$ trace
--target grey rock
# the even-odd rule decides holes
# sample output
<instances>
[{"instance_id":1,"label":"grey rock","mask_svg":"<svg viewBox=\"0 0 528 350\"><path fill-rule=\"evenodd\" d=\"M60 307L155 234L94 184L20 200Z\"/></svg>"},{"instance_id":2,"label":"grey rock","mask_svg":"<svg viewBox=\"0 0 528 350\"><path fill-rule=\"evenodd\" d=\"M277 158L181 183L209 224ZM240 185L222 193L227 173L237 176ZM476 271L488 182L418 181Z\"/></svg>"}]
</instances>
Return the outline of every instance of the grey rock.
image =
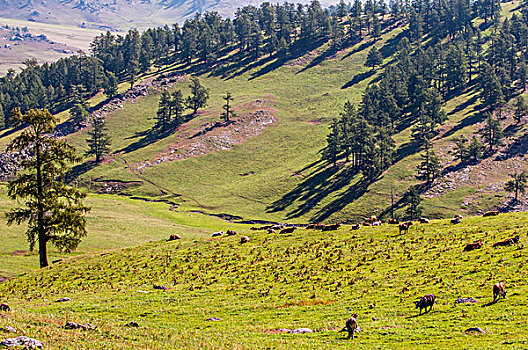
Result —
<instances>
[{"instance_id":1,"label":"grey rock","mask_svg":"<svg viewBox=\"0 0 528 350\"><path fill-rule=\"evenodd\" d=\"M62 298L61 298L55 301L58 302L68 302L72 300L68 297L64 297Z\"/></svg>"},{"instance_id":2,"label":"grey rock","mask_svg":"<svg viewBox=\"0 0 528 350\"><path fill-rule=\"evenodd\" d=\"M485 334L486 332L482 329L479 327L472 327L467 329L466 328L465 332L474 332L481 333Z\"/></svg>"},{"instance_id":3,"label":"grey rock","mask_svg":"<svg viewBox=\"0 0 528 350\"><path fill-rule=\"evenodd\" d=\"M469 298L460 298L455 300L455 304L474 303L475 303L479 302L472 297Z\"/></svg>"},{"instance_id":4,"label":"grey rock","mask_svg":"<svg viewBox=\"0 0 528 350\"><path fill-rule=\"evenodd\" d=\"M21 346L27 349L34 349L39 348L39 349L43 348L43 344L39 341L34 339L23 336L19 336L21 337L5 339L1 342L0 343L1 346L10 347Z\"/></svg>"},{"instance_id":5,"label":"grey rock","mask_svg":"<svg viewBox=\"0 0 528 350\"><path fill-rule=\"evenodd\" d=\"M90 324L80 324L73 322L67 322L65 326L66 329L75 329L92 330L96 327Z\"/></svg>"},{"instance_id":6,"label":"grey rock","mask_svg":"<svg viewBox=\"0 0 528 350\"><path fill-rule=\"evenodd\" d=\"M300 328L292 330L288 333L297 334L301 334L310 333L314 333L312 332L314 331L309 328Z\"/></svg>"},{"instance_id":7,"label":"grey rock","mask_svg":"<svg viewBox=\"0 0 528 350\"><path fill-rule=\"evenodd\" d=\"M9 326L6 326L5 325L4 330L8 332L17 333L17 332L13 327Z\"/></svg>"},{"instance_id":8,"label":"grey rock","mask_svg":"<svg viewBox=\"0 0 528 350\"><path fill-rule=\"evenodd\" d=\"M205 321L220 321L221 319L217 317L211 317L213 318L209 318Z\"/></svg>"}]
</instances>

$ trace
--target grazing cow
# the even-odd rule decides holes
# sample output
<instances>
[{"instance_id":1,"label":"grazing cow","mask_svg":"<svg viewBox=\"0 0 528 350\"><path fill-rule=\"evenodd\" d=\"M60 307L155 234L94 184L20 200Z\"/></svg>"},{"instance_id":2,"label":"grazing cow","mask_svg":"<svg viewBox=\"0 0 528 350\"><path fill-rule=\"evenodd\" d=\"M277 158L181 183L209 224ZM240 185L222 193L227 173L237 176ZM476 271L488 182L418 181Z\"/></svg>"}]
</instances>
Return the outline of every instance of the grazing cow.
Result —
<instances>
[{"instance_id":1,"label":"grazing cow","mask_svg":"<svg viewBox=\"0 0 528 350\"><path fill-rule=\"evenodd\" d=\"M380 221L376 221L372 223L372 226L381 226L382 224L382 222Z\"/></svg>"},{"instance_id":2,"label":"grazing cow","mask_svg":"<svg viewBox=\"0 0 528 350\"><path fill-rule=\"evenodd\" d=\"M463 251L466 252L468 252L477 249L481 249L483 245L483 243L482 239L480 239L471 243L468 243L465 247Z\"/></svg>"},{"instance_id":3,"label":"grazing cow","mask_svg":"<svg viewBox=\"0 0 528 350\"><path fill-rule=\"evenodd\" d=\"M355 224L354 224L351 226L353 230L359 230L361 228L361 224L359 223Z\"/></svg>"},{"instance_id":4,"label":"grazing cow","mask_svg":"<svg viewBox=\"0 0 528 350\"><path fill-rule=\"evenodd\" d=\"M283 225L278 224L276 225L271 226L272 229L275 230L279 230L283 228L285 226Z\"/></svg>"},{"instance_id":5,"label":"grazing cow","mask_svg":"<svg viewBox=\"0 0 528 350\"><path fill-rule=\"evenodd\" d=\"M212 237L218 237L223 235L224 233L224 231L217 231L219 232L214 232L212 235Z\"/></svg>"},{"instance_id":6,"label":"grazing cow","mask_svg":"<svg viewBox=\"0 0 528 350\"><path fill-rule=\"evenodd\" d=\"M284 228L278 233L280 234L293 233L296 228L295 226L291 226L289 227Z\"/></svg>"},{"instance_id":7,"label":"grazing cow","mask_svg":"<svg viewBox=\"0 0 528 350\"><path fill-rule=\"evenodd\" d=\"M339 332L348 332L348 336L347 339L354 339L354 334L357 330L358 329L358 325L357 320L358 314L354 313L350 317L346 322L346 326Z\"/></svg>"},{"instance_id":8,"label":"grazing cow","mask_svg":"<svg viewBox=\"0 0 528 350\"><path fill-rule=\"evenodd\" d=\"M408 233L409 227L414 224L413 223L412 221L406 221L408 222L400 223L398 227L399 228L399 232L401 235L402 231L405 231L405 233Z\"/></svg>"},{"instance_id":9,"label":"grazing cow","mask_svg":"<svg viewBox=\"0 0 528 350\"><path fill-rule=\"evenodd\" d=\"M232 230L227 230L226 233L227 236L236 235L237 233L236 231Z\"/></svg>"},{"instance_id":10,"label":"grazing cow","mask_svg":"<svg viewBox=\"0 0 528 350\"><path fill-rule=\"evenodd\" d=\"M463 218L464 217L460 214L455 214L454 218L459 218L461 221Z\"/></svg>"},{"instance_id":11,"label":"grazing cow","mask_svg":"<svg viewBox=\"0 0 528 350\"><path fill-rule=\"evenodd\" d=\"M499 301L501 297L504 298L506 297L506 293L504 285L502 282L498 282L500 283L496 283L493 287L493 302Z\"/></svg>"},{"instance_id":12,"label":"grazing cow","mask_svg":"<svg viewBox=\"0 0 528 350\"><path fill-rule=\"evenodd\" d=\"M369 221L365 221L361 223L361 225L366 226L372 226L370 222Z\"/></svg>"},{"instance_id":13,"label":"grazing cow","mask_svg":"<svg viewBox=\"0 0 528 350\"><path fill-rule=\"evenodd\" d=\"M371 224L377 221L378 221L377 217L375 216L371 216L369 220Z\"/></svg>"},{"instance_id":14,"label":"grazing cow","mask_svg":"<svg viewBox=\"0 0 528 350\"><path fill-rule=\"evenodd\" d=\"M399 224L399 221L396 219L389 219L388 222L390 224Z\"/></svg>"},{"instance_id":15,"label":"grazing cow","mask_svg":"<svg viewBox=\"0 0 528 350\"><path fill-rule=\"evenodd\" d=\"M339 223L335 223L337 224L326 225L322 227L322 231L338 230L337 229L342 225Z\"/></svg>"},{"instance_id":16,"label":"grazing cow","mask_svg":"<svg viewBox=\"0 0 528 350\"><path fill-rule=\"evenodd\" d=\"M494 243L493 246L494 247L508 246L513 244L517 244L518 243L520 239L519 235L515 235L517 236L510 238Z\"/></svg>"},{"instance_id":17,"label":"grazing cow","mask_svg":"<svg viewBox=\"0 0 528 350\"><path fill-rule=\"evenodd\" d=\"M246 236L242 236L240 242L241 244L249 242L249 238Z\"/></svg>"},{"instance_id":18,"label":"grazing cow","mask_svg":"<svg viewBox=\"0 0 528 350\"><path fill-rule=\"evenodd\" d=\"M271 228L270 227L267 231L269 234L277 232Z\"/></svg>"},{"instance_id":19,"label":"grazing cow","mask_svg":"<svg viewBox=\"0 0 528 350\"><path fill-rule=\"evenodd\" d=\"M499 215L499 211L488 211L483 214L483 217L485 217L498 216Z\"/></svg>"},{"instance_id":20,"label":"grazing cow","mask_svg":"<svg viewBox=\"0 0 528 350\"><path fill-rule=\"evenodd\" d=\"M420 310L420 315L421 315L422 309L426 308L425 309L426 314L428 312L427 307L430 307L429 312L432 310L435 300L435 296L434 294L430 294L424 296L420 298L420 300L414 302L416 307L414 308L419 308Z\"/></svg>"},{"instance_id":21,"label":"grazing cow","mask_svg":"<svg viewBox=\"0 0 528 350\"><path fill-rule=\"evenodd\" d=\"M181 236L177 234L171 234L169 238L169 241L172 241L181 239Z\"/></svg>"},{"instance_id":22,"label":"grazing cow","mask_svg":"<svg viewBox=\"0 0 528 350\"><path fill-rule=\"evenodd\" d=\"M2 303L0 303L0 311L7 312L11 310L11 309L8 304Z\"/></svg>"},{"instance_id":23,"label":"grazing cow","mask_svg":"<svg viewBox=\"0 0 528 350\"><path fill-rule=\"evenodd\" d=\"M451 223L454 224L459 224L461 222L461 218L460 217L456 217L452 219L451 218Z\"/></svg>"},{"instance_id":24,"label":"grazing cow","mask_svg":"<svg viewBox=\"0 0 528 350\"><path fill-rule=\"evenodd\" d=\"M427 218L421 217L419 218L419 222L425 224L429 224L430 222L431 221Z\"/></svg>"}]
</instances>

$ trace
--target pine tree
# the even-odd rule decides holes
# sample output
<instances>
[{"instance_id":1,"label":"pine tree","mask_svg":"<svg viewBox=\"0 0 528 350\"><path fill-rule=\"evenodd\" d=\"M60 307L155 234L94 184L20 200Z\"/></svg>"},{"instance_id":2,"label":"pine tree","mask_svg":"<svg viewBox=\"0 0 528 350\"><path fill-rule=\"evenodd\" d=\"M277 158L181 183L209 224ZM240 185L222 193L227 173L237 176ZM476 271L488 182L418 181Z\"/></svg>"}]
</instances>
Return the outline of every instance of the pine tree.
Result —
<instances>
[{"instance_id":1,"label":"pine tree","mask_svg":"<svg viewBox=\"0 0 528 350\"><path fill-rule=\"evenodd\" d=\"M469 145L467 150L467 154L468 160L470 160L474 162L477 162L482 156L484 147L478 138L474 135Z\"/></svg>"},{"instance_id":2,"label":"pine tree","mask_svg":"<svg viewBox=\"0 0 528 350\"><path fill-rule=\"evenodd\" d=\"M111 98L117 94L118 87L117 80L115 76L112 72L107 72L104 87L104 94L108 97L106 98Z\"/></svg>"},{"instance_id":3,"label":"pine tree","mask_svg":"<svg viewBox=\"0 0 528 350\"><path fill-rule=\"evenodd\" d=\"M92 119L91 123L92 129L88 131L88 135L90 136L87 141L89 148L85 155L95 155L95 162L98 163L102 161L104 155L109 153L110 138L105 124L105 118L99 115L95 115Z\"/></svg>"},{"instance_id":4,"label":"pine tree","mask_svg":"<svg viewBox=\"0 0 528 350\"><path fill-rule=\"evenodd\" d=\"M383 60L381 54L375 46L369 50L365 64L365 66L370 67L373 69L377 66L382 64Z\"/></svg>"},{"instance_id":5,"label":"pine tree","mask_svg":"<svg viewBox=\"0 0 528 350\"><path fill-rule=\"evenodd\" d=\"M193 110L193 114L197 113L198 109L205 107L208 99L209 95L208 89L207 89L201 85L199 79L196 77L192 77L191 82L189 86L191 90L191 96L188 96L186 101L187 107Z\"/></svg>"},{"instance_id":6,"label":"pine tree","mask_svg":"<svg viewBox=\"0 0 528 350\"><path fill-rule=\"evenodd\" d=\"M72 107L70 108L69 113L72 118L79 122L83 122L89 114L89 106L85 99L83 98L81 92L76 92L75 95Z\"/></svg>"},{"instance_id":7,"label":"pine tree","mask_svg":"<svg viewBox=\"0 0 528 350\"><path fill-rule=\"evenodd\" d=\"M5 117L2 105L0 103L0 130L3 130L6 126Z\"/></svg>"},{"instance_id":8,"label":"pine tree","mask_svg":"<svg viewBox=\"0 0 528 350\"><path fill-rule=\"evenodd\" d=\"M519 96L518 96L516 100L515 107L514 118L517 124L519 124L524 116L526 115L528 111L528 107L523 96L521 95Z\"/></svg>"},{"instance_id":9,"label":"pine tree","mask_svg":"<svg viewBox=\"0 0 528 350\"><path fill-rule=\"evenodd\" d=\"M419 204L423 201L416 187L411 187L404 196L404 200L407 206L406 215L409 220L414 220L420 217L422 212L422 208Z\"/></svg>"},{"instance_id":10,"label":"pine tree","mask_svg":"<svg viewBox=\"0 0 528 350\"><path fill-rule=\"evenodd\" d=\"M432 141L427 141L425 145L425 152L421 155L422 161L417 167L418 173L415 177L420 180L425 180L427 184L432 183L436 178L440 176L441 172L440 162L433 149Z\"/></svg>"},{"instance_id":11,"label":"pine tree","mask_svg":"<svg viewBox=\"0 0 528 350\"><path fill-rule=\"evenodd\" d=\"M486 113L486 123L484 127L480 132L483 139L488 145L490 154L494 152L494 146L500 146L503 144L503 140L502 140L504 136L502 128L499 121L493 117L491 113Z\"/></svg>"},{"instance_id":12,"label":"pine tree","mask_svg":"<svg viewBox=\"0 0 528 350\"><path fill-rule=\"evenodd\" d=\"M455 158L461 162L467 161L468 157L468 147L467 145L468 141L464 136L460 136L454 140L455 144L454 150Z\"/></svg>"},{"instance_id":13,"label":"pine tree","mask_svg":"<svg viewBox=\"0 0 528 350\"><path fill-rule=\"evenodd\" d=\"M338 156L341 150L340 139L339 127L339 123L337 119L334 119L330 126L330 132L327 136L327 146L323 149L322 154L322 159L331 162L335 168L337 162Z\"/></svg>"},{"instance_id":14,"label":"pine tree","mask_svg":"<svg viewBox=\"0 0 528 350\"><path fill-rule=\"evenodd\" d=\"M185 110L185 102L181 90L177 90L171 94L172 99L170 105L171 105L172 113L171 113L173 118L172 123L177 127L184 123L183 117L183 113Z\"/></svg>"},{"instance_id":15,"label":"pine tree","mask_svg":"<svg viewBox=\"0 0 528 350\"><path fill-rule=\"evenodd\" d=\"M169 124L171 120L172 112L172 105L171 107L172 102L170 93L166 90L164 90L161 95L158 109L156 119L156 127L161 129L165 129Z\"/></svg>"},{"instance_id":16,"label":"pine tree","mask_svg":"<svg viewBox=\"0 0 528 350\"><path fill-rule=\"evenodd\" d=\"M525 171L524 171L520 173L509 174L509 176L513 179L508 181L505 185L504 189L508 192L514 192L515 196L514 199L516 203L518 200L518 195L519 193L524 194L526 189L527 179L527 175Z\"/></svg>"},{"instance_id":17,"label":"pine tree","mask_svg":"<svg viewBox=\"0 0 528 350\"><path fill-rule=\"evenodd\" d=\"M232 118L236 117L236 115L232 110L230 104L230 102L234 100L231 93L229 91L225 93L227 94L223 98L225 102L223 106L224 111L221 116L221 117L225 122L229 122L231 117Z\"/></svg>"},{"instance_id":18,"label":"pine tree","mask_svg":"<svg viewBox=\"0 0 528 350\"><path fill-rule=\"evenodd\" d=\"M65 184L63 180L68 168L68 164L80 161L75 150L66 140L50 137L57 123L58 119L45 110L29 110L24 116L17 108L13 116L15 126L27 126L8 146L8 151L22 151L31 150L30 157L21 161L19 165L20 169L15 179L11 180L8 185L8 196L14 200L22 200L24 207L16 208L6 213L8 224L27 222L27 229L26 233L30 250L34 250L37 241L41 268L48 266L47 253L47 243L52 243L59 249L65 251L71 251L75 249L86 235L84 214L90 209L81 203L85 195L75 188Z\"/></svg>"}]
</instances>

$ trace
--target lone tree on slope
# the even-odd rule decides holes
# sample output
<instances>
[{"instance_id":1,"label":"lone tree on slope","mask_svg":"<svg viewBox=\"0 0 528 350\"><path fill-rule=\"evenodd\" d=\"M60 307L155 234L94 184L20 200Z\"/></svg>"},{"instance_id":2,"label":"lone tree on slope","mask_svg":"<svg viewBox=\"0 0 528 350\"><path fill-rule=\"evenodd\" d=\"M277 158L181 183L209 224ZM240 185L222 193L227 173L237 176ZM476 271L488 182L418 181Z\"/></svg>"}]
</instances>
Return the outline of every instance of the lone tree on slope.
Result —
<instances>
[{"instance_id":1,"label":"lone tree on slope","mask_svg":"<svg viewBox=\"0 0 528 350\"><path fill-rule=\"evenodd\" d=\"M70 251L76 248L86 234L84 214L90 209L82 204L85 195L76 188L66 185L63 180L68 169L68 164L80 161L74 148L64 140L55 138L50 135L59 120L46 110L29 110L26 114L22 115L19 109L15 109L13 117L15 126L27 125L25 129L8 146L8 151L25 151L31 155L20 162L20 169L15 179L8 183L8 196L14 200L23 200L24 207L15 208L6 213L8 224L28 222L28 228L26 232L30 250L33 250L37 241L41 267L48 267L47 252L47 243L50 242L62 251Z\"/></svg>"}]
</instances>

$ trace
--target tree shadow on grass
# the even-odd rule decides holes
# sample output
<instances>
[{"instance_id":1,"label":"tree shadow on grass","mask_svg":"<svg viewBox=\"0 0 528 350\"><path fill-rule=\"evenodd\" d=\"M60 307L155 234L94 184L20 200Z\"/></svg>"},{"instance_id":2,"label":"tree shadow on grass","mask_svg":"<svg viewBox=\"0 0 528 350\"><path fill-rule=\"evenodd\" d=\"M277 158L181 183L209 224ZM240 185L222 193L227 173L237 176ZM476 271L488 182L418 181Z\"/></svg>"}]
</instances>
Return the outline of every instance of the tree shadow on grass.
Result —
<instances>
[{"instance_id":1,"label":"tree shadow on grass","mask_svg":"<svg viewBox=\"0 0 528 350\"><path fill-rule=\"evenodd\" d=\"M342 89L346 89L363 81L371 77L375 74L376 70L372 69L366 72L356 74L350 81L344 84L341 88Z\"/></svg>"},{"instance_id":2,"label":"tree shadow on grass","mask_svg":"<svg viewBox=\"0 0 528 350\"><path fill-rule=\"evenodd\" d=\"M278 200L271 204L266 210L266 212L276 212L283 211L292 206L298 203L296 208L287 213L286 218L289 219L296 218L309 212L326 197L348 185L357 173L357 171L348 166L333 166L327 167L328 163L321 163L314 171L291 191ZM338 204L337 202L332 205L326 206L327 210L337 210ZM330 216L331 214L326 215L322 211L318 214L321 218ZM314 165L309 166L314 168Z\"/></svg>"},{"instance_id":3,"label":"tree shadow on grass","mask_svg":"<svg viewBox=\"0 0 528 350\"><path fill-rule=\"evenodd\" d=\"M142 138L135 142L125 147L115 151L114 153L129 153L145 147L149 145L165 138L173 134L177 128L173 126L169 126L164 131L157 128L137 132L134 136L127 138L129 139L133 138L142 137Z\"/></svg>"},{"instance_id":4,"label":"tree shadow on grass","mask_svg":"<svg viewBox=\"0 0 528 350\"><path fill-rule=\"evenodd\" d=\"M478 112L468 116L455 125L455 126L446 132L443 136L443 138L446 138L452 135L458 131L466 127L477 124L483 120L483 114Z\"/></svg>"},{"instance_id":5,"label":"tree shadow on grass","mask_svg":"<svg viewBox=\"0 0 528 350\"><path fill-rule=\"evenodd\" d=\"M335 213L340 211L348 205L363 196L367 191L369 185L379 179L373 180L369 179L364 175L360 180L348 188L345 192L321 209L312 217L312 221L316 222L320 222L325 220ZM338 181L341 182L336 190L340 189L350 183L351 178L358 173L354 172L351 176L344 175L342 180Z\"/></svg>"},{"instance_id":6,"label":"tree shadow on grass","mask_svg":"<svg viewBox=\"0 0 528 350\"><path fill-rule=\"evenodd\" d=\"M86 173L94 168L99 164L94 161L95 160L89 160L91 161L86 161L73 167L65 176L65 181L66 183L70 183L82 175Z\"/></svg>"}]
</instances>

